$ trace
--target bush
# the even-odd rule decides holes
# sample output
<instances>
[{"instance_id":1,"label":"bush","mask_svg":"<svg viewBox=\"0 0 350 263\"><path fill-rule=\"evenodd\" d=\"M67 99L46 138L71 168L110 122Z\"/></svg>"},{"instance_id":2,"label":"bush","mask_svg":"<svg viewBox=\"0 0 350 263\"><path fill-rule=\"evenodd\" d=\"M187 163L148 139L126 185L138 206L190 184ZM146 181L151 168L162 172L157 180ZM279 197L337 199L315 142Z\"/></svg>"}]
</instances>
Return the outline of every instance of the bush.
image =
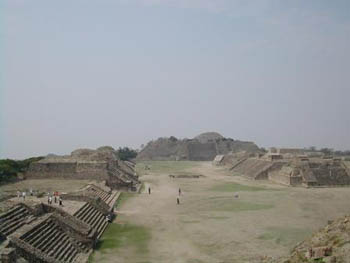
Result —
<instances>
[{"instance_id":1,"label":"bush","mask_svg":"<svg viewBox=\"0 0 350 263\"><path fill-rule=\"evenodd\" d=\"M4 182L8 182L16 180L17 176L18 173L25 172L28 168L31 163L34 162L41 160L44 157L34 157L23 160L18 160L4 159L0 160L0 183Z\"/></svg>"},{"instance_id":2,"label":"bush","mask_svg":"<svg viewBox=\"0 0 350 263\"><path fill-rule=\"evenodd\" d=\"M118 156L120 160L124 160L123 161L132 159L136 157L137 156L137 152L134 150L130 148L126 147L123 148L119 147L119 149L117 151Z\"/></svg>"}]
</instances>

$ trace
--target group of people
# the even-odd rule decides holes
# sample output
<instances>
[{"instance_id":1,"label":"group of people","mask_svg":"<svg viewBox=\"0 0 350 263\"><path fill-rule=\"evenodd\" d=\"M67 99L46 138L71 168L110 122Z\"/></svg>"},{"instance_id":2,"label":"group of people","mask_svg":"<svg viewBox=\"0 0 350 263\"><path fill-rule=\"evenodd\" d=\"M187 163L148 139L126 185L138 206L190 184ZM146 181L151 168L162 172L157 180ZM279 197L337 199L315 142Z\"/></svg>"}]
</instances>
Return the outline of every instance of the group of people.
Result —
<instances>
[{"instance_id":1,"label":"group of people","mask_svg":"<svg viewBox=\"0 0 350 263\"><path fill-rule=\"evenodd\" d=\"M180 197L182 193L181 188L178 189L177 206L178 205L180 204L180 198L178 197ZM148 193L151 194L151 189L152 188L148 187Z\"/></svg>"},{"instance_id":2,"label":"group of people","mask_svg":"<svg viewBox=\"0 0 350 263\"><path fill-rule=\"evenodd\" d=\"M58 192L54 192L53 194L53 198L52 196L49 192L48 195L48 204L51 205L53 200L54 200L54 203L57 203L58 200L59 206L63 206L63 202L61 196L59 196Z\"/></svg>"},{"instance_id":3,"label":"group of people","mask_svg":"<svg viewBox=\"0 0 350 263\"><path fill-rule=\"evenodd\" d=\"M17 197L19 198L23 198L23 201L25 201L27 193L26 191L20 192L21 191L17 191ZM33 196L34 194L32 187L29 192L30 192L30 196Z\"/></svg>"}]
</instances>

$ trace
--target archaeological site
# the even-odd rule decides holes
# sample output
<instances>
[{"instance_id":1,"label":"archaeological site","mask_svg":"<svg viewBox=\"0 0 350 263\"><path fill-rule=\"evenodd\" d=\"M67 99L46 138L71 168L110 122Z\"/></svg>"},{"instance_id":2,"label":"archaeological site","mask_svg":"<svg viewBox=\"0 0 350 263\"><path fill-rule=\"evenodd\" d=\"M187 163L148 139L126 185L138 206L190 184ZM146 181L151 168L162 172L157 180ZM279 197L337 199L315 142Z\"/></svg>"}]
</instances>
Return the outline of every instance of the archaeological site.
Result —
<instances>
[{"instance_id":1,"label":"archaeological site","mask_svg":"<svg viewBox=\"0 0 350 263\"><path fill-rule=\"evenodd\" d=\"M79 149L74 151L69 155L62 156L50 155L38 162L32 163L25 175L28 179L52 178L75 179L88 179L93 180L106 181L106 185L114 189L129 189L136 190L140 185L140 183L134 169L135 164L129 161L122 161L118 158L115 150L111 147L105 146L95 150L87 149Z\"/></svg>"},{"instance_id":2,"label":"archaeological site","mask_svg":"<svg viewBox=\"0 0 350 263\"><path fill-rule=\"evenodd\" d=\"M350 161L344 160L338 157L328 156L323 156L315 153L305 152L302 149L272 148L266 154L252 154L244 151L236 153L231 153L224 155L217 155L213 161L213 165L226 166L232 173L242 175L250 179L257 180L268 180L285 185L292 186L317 187L326 186L341 186L350 185Z\"/></svg>"},{"instance_id":3,"label":"archaeological site","mask_svg":"<svg viewBox=\"0 0 350 263\"><path fill-rule=\"evenodd\" d=\"M349 158L326 154L319 151L294 148L271 148L267 151L254 143L230 139L214 132L206 132L192 139L162 138L150 142L133 158L122 161L114 148L106 146L95 149L78 149L67 155L50 154L45 157L31 159L18 181L1 186L0 221L0 263L73 263L118 262L124 263L145 262L176 262L178 253L189 262L232 262L255 263L346 262L349 222L349 216L344 217L343 208L350 197L350 163ZM175 247L175 255L168 246Z\"/></svg>"},{"instance_id":4,"label":"archaeological site","mask_svg":"<svg viewBox=\"0 0 350 263\"><path fill-rule=\"evenodd\" d=\"M88 258L107 226L114 216L114 207L120 193L105 186L91 184L76 192L55 194L49 197L36 197L32 196L24 197L22 202L22 196L12 198L13 206L6 212L0 215L0 240L3 241L1 245L0 256L1 262L48 262L56 263L63 262L87 262ZM50 204L46 199L52 198Z\"/></svg>"},{"instance_id":5,"label":"archaeological site","mask_svg":"<svg viewBox=\"0 0 350 263\"><path fill-rule=\"evenodd\" d=\"M162 138L149 142L140 152L137 157L138 160L179 160L202 161L212 161L216 155L225 154L231 152L246 151L250 153L260 152L258 146L252 142L239 141L224 137L218 133L214 132L205 132L191 139L177 139L176 137Z\"/></svg>"}]
</instances>

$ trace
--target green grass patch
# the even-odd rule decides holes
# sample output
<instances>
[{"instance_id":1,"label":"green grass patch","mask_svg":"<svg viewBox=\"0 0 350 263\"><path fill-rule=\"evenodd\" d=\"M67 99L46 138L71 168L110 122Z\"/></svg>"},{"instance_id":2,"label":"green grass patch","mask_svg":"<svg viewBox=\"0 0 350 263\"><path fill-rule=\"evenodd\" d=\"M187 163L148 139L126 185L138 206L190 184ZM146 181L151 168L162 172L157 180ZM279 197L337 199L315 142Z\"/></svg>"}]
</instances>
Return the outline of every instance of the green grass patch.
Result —
<instances>
[{"instance_id":1,"label":"green grass patch","mask_svg":"<svg viewBox=\"0 0 350 263\"><path fill-rule=\"evenodd\" d=\"M180 173L197 166L200 164L198 162L190 161L145 161L143 162L137 163L136 168L137 173L141 175L147 174L148 173L163 174Z\"/></svg>"},{"instance_id":2,"label":"green grass patch","mask_svg":"<svg viewBox=\"0 0 350 263\"><path fill-rule=\"evenodd\" d=\"M273 190L271 189L265 188L263 187L249 186L236 183L224 183L226 184L222 184L214 186L208 190L220 192L230 192L247 191L252 191L252 192L256 191Z\"/></svg>"},{"instance_id":3,"label":"green grass patch","mask_svg":"<svg viewBox=\"0 0 350 263\"><path fill-rule=\"evenodd\" d=\"M279 244L285 246L289 246L301 241L308 237L313 232L308 229L289 227L269 227L266 232L258 237L258 239L263 240L274 240L276 244Z\"/></svg>"},{"instance_id":4,"label":"green grass patch","mask_svg":"<svg viewBox=\"0 0 350 263\"><path fill-rule=\"evenodd\" d=\"M150 231L146 228L142 226L135 225L129 224L119 224L113 223L108 226L101 239L98 241L95 252L90 256L89 262L94 262L94 253L113 254L119 251L124 248L131 251L136 254L143 258L147 258L148 251L148 243L151 237Z\"/></svg>"},{"instance_id":5,"label":"green grass patch","mask_svg":"<svg viewBox=\"0 0 350 263\"><path fill-rule=\"evenodd\" d=\"M115 204L115 208L119 208L130 198L135 196L136 194L137 193L123 192L122 192L119 197L116 203Z\"/></svg>"}]
</instances>

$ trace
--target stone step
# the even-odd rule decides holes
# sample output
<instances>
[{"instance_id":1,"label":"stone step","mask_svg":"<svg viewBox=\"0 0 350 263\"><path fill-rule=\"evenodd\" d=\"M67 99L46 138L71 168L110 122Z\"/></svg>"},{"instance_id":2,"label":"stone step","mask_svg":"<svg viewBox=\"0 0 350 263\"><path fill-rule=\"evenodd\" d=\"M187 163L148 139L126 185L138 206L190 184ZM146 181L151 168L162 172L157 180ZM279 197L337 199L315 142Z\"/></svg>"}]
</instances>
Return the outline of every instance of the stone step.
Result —
<instances>
[{"instance_id":1,"label":"stone step","mask_svg":"<svg viewBox=\"0 0 350 263\"><path fill-rule=\"evenodd\" d=\"M52 233L56 231L55 227L51 227L47 230L49 231L41 232L38 236L40 237L38 238L33 242L31 242L31 244L32 246L38 248L39 250L39 246L42 242L43 241L47 239Z\"/></svg>"},{"instance_id":2,"label":"stone step","mask_svg":"<svg viewBox=\"0 0 350 263\"><path fill-rule=\"evenodd\" d=\"M58 239L57 238L61 233L58 229L54 229L56 230L52 232L47 238L48 239L45 239L43 243L44 243L42 247L41 246L41 250L45 252L48 247L49 247L51 243L56 243L54 242Z\"/></svg>"},{"instance_id":3,"label":"stone step","mask_svg":"<svg viewBox=\"0 0 350 263\"><path fill-rule=\"evenodd\" d=\"M43 233L44 236L45 234L45 238L41 240L41 242L36 245L37 248L43 251L47 247L49 243L54 242L54 241L53 237L59 232L60 232L57 228L53 227L51 227L53 228L46 232L48 233Z\"/></svg>"},{"instance_id":4,"label":"stone step","mask_svg":"<svg viewBox=\"0 0 350 263\"><path fill-rule=\"evenodd\" d=\"M67 262L71 263L74 262L78 263L83 262L87 262L87 260L81 261L83 260L79 260L80 255L84 255L84 253L79 253L76 249L75 252L74 250L72 254L67 260Z\"/></svg>"},{"instance_id":5,"label":"stone step","mask_svg":"<svg viewBox=\"0 0 350 263\"><path fill-rule=\"evenodd\" d=\"M18 229L24 225L25 225L25 221L20 221L22 222L17 223L19 224L13 225L13 227L9 229L4 233L6 237L7 236L8 236L13 233Z\"/></svg>"},{"instance_id":6,"label":"stone step","mask_svg":"<svg viewBox=\"0 0 350 263\"><path fill-rule=\"evenodd\" d=\"M56 248L58 242L54 242L50 243L45 249L45 251L50 257L53 254ZM57 236L56 235L56 240L62 241L63 236L64 238L64 234L63 232L59 232Z\"/></svg>"},{"instance_id":7,"label":"stone step","mask_svg":"<svg viewBox=\"0 0 350 263\"><path fill-rule=\"evenodd\" d=\"M68 251L72 249L72 246L74 250L74 248L70 242L68 241L64 247L64 248L57 256L57 258L58 260L62 260L68 253Z\"/></svg>"},{"instance_id":8,"label":"stone step","mask_svg":"<svg viewBox=\"0 0 350 263\"><path fill-rule=\"evenodd\" d=\"M19 217L10 222L0 229L0 232L4 233L7 236L9 232L13 233L12 232L17 229L24 224L19 224L24 221L26 217L24 216L19 216Z\"/></svg>"},{"instance_id":9,"label":"stone step","mask_svg":"<svg viewBox=\"0 0 350 263\"><path fill-rule=\"evenodd\" d=\"M79 249L78 251L73 245L72 248L67 254L69 256L65 256L63 260L65 261L63 262L71 262L74 257L79 253Z\"/></svg>"},{"instance_id":10,"label":"stone step","mask_svg":"<svg viewBox=\"0 0 350 263\"><path fill-rule=\"evenodd\" d=\"M111 208L114 207L114 206L116 202L119 198L121 193L119 192L115 192L114 196L113 194L112 194L110 199L107 204L109 204L107 205Z\"/></svg>"},{"instance_id":11,"label":"stone step","mask_svg":"<svg viewBox=\"0 0 350 263\"><path fill-rule=\"evenodd\" d=\"M64 249L68 246L69 242L69 237L66 235L64 235L64 237L62 241L63 242L59 242L61 243L55 247L55 251L53 255L53 257L57 259Z\"/></svg>"},{"instance_id":12,"label":"stone step","mask_svg":"<svg viewBox=\"0 0 350 263\"><path fill-rule=\"evenodd\" d=\"M9 215L3 218L2 218L0 226L1 227L5 226L7 224L15 219L24 214L28 214L28 211L26 209L22 208L18 210L17 210Z\"/></svg>"},{"instance_id":13,"label":"stone step","mask_svg":"<svg viewBox=\"0 0 350 263\"><path fill-rule=\"evenodd\" d=\"M50 222L45 226L46 227L40 230L42 231L37 232L36 235L34 235L31 239L27 241L28 243L32 244L43 235L41 234L47 232L45 231L50 231L48 230L52 227L52 223Z\"/></svg>"},{"instance_id":14,"label":"stone step","mask_svg":"<svg viewBox=\"0 0 350 263\"><path fill-rule=\"evenodd\" d=\"M9 219L3 222L3 223L0 227L2 229L4 229L11 224L19 219L23 219L29 214L27 210L25 210L21 213L19 213L14 216L11 217L11 219Z\"/></svg>"},{"instance_id":15,"label":"stone step","mask_svg":"<svg viewBox=\"0 0 350 263\"><path fill-rule=\"evenodd\" d=\"M0 216L0 221L5 221L8 219L6 218L10 218L13 214L15 214L19 211L27 210L21 206L17 206L13 208L12 208L8 211Z\"/></svg>"},{"instance_id":16,"label":"stone step","mask_svg":"<svg viewBox=\"0 0 350 263\"><path fill-rule=\"evenodd\" d=\"M34 236L43 229L49 224L49 221L46 221L41 224L35 227L29 231L24 235L20 238L23 240L27 242Z\"/></svg>"},{"instance_id":17,"label":"stone step","mask_svg":"<svg viewBox=\"0 0 350 263\"><path fill-rule=\"evenodd\" d=\"M85 222L91 226L93 225L93 223L97 217L98 217L100 213L99 211L95 209L95 210L90 217L89 219Z\"/></svg>"},{"instance_id":18,"label":"stone step","mask_svg":"<svg viewBox=\"0 0 350 263\"><path fill-rule=\"evenodd\" d=\"M99 226L100 226L101 222L105 220L105 216L100 213L100 214L93 224L91 226L96 230L98 230Z\"/></svg>"},{"instance_id":19,"label":"stone step","mask_svg":"<svg viewBox=\"0 0 350 263\"><path fill-rule=\"evenodd\" d=\"M108 225L108 222L106 221L103 222L105 223L102 223L99 230L98 229L98 234L97 239L100 239L103 233Z\"/></svg>"},{"instance_id":20,"label":"stone step","mask_svg":"<svg viewBox=\"0 0 350 263\"><path fill-rule=\"evenodd\" d=\"M71 245L69 249L64 253L62 258L60 259L64 262L69 262L69 258L71 258L73 254L74 254L77 249L72 245Z\"/></svg>"},{"instance_id":21,"label":"stone step","mask_svg":"<svg viewBox=\"0 0 350 263\"><path fill-rule=\"evenodd\" d=\"M93 215L96 210L93 206L90 205L90 209L88 211L82 219L82 221L87 222L92 215Z\"/></svg>"},{"instance_id":22,"label":"stone step","mask_svg":"<svg viewBox=\"0 0 350 263\"><path fill-rule=\"evenodd\" d=\"M93 210L93 205L92 207L89 203L88 208L79 218L81 220L85 222L87 217L88 217L89 213Z\"/></svg>"},{"instance_id":23,"label":"stone step","mask_svg":"<svg viewBox=\"0 0 350 263\"><path fill-rule=\"evenodd\" d=\"M61 231L62 235L61 234L60 238L58 242L53 242L54 246L52 247L51 248L49 252L48 253L49 256L56 258L56 256L61 250L64 244L68 239L67 235L66 235L62 232Z\"/></svg>"},{"instance_id":24,"label":"stone step","mask_svg":"<svg viewBox=\"0 0 350 263\"><path fill-rule=\"evenodd\" d=\"M88 210L88 203L86 203L83 205L84 206L80 208L74 215L74 216L78 218L84 213L87 208Z\"/></svg>"}]
</instances>

